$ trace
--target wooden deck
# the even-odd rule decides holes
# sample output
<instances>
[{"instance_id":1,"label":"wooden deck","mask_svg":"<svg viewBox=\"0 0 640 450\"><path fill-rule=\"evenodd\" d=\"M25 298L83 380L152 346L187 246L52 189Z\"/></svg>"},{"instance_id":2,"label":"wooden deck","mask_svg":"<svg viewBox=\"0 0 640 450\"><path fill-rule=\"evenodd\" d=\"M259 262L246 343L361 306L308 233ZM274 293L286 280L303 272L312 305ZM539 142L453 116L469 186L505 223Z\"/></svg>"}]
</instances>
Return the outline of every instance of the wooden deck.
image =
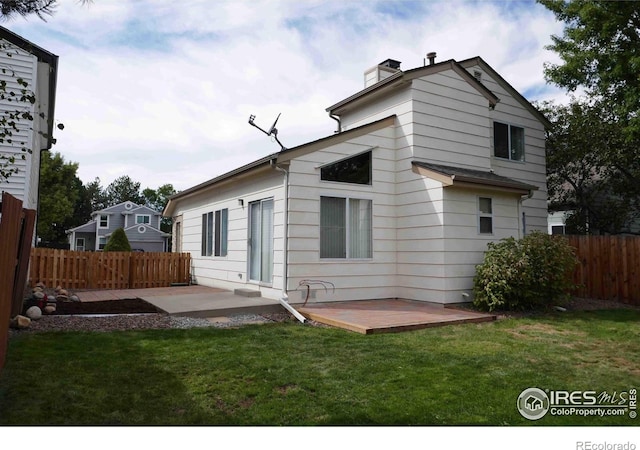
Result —
<instances>
[{"instance_id":1,"label":"wooden deck","mask_svg":"<svg viewBox=\"0 0 640 450\"><path fill-rule=\"evenodd\" d=\"M383 299L379 300L368 300L311 304L298 308L303 315L312 320L329 325L365 334L398 332L414 330L430 327L454 324L482 322L492 321L496 319L496 315L478 313L456 309L445 308L441 306L423 302L399 299Z\"/></svg>"}]
</instances>

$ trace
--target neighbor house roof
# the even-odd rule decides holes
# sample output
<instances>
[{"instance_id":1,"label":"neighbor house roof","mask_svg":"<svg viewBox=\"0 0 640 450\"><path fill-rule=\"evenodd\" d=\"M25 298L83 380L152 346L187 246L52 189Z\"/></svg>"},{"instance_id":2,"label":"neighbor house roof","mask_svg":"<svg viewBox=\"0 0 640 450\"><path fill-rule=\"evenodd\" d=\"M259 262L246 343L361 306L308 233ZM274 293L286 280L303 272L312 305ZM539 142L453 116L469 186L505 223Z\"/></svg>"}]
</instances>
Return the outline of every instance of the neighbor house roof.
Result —
<instances>
[{"instance_id":1,"label":"neighbor house roof","mask_svg":"<svg viewBox=\"0 0 640 450\"><path fill-rule=\"evenodd\" d=\"M42 48L5 28L0 26L0 38L9 42L27 52L34 55L41 62L48 64L50 68L48 76L48 108L46 120L47 126L47 149L51 148L53 144L53 133L55 108L56 90L57 88L58 56Z\"/></svg>"},{"instance_id":2,"label":"neighbor house roof","mask_svg":"<svg viewBox=\"0 0 640 450\"><path fill-rule=\"evenodd\" d=\"M352 139L395 124L395 114L371 123L346 131L329 136L266 156L250 163L178 193L170 197L166 205L162 214L166 217L171 217L175 208L176 202L183 199L197 194L205 190L213 188L231 179L251 174L260 169L267 168L271 165L285 163L296 157L307 154L322 148Z\"/></svg>"},{"instance_id":3,"label":"neighbor house roof","mask_svg":"<svg viewBox=\"0 0 640 450\"><path fill-rule=\"evenodd\" d=\"M419 161L412 161L414 171L422 175L440 182L447 186L462 186L469 185L490 187L525 194L538 189L538 187L517 181L510 178L498 175L490 171L462 168Z\"/></svg>"}]
</instances>

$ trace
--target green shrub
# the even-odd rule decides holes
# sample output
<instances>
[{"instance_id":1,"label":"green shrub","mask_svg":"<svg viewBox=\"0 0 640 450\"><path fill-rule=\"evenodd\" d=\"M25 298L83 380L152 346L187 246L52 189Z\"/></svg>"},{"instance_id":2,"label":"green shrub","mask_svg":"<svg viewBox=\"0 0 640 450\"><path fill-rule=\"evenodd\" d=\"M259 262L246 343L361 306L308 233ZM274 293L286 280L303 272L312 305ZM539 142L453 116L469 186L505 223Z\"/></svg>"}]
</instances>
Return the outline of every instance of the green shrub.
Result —
<instances>
[{"instance_id":1,"label":"green shrub","mask_svg":"<svg viewBox=\"0 0 640 450\"><path fill-rule=\"evenodd\" d=\"M127 237L123 228L117 228L112 234L105 246L103 251L107 252L112 251L112 252L121 251L131 251L131 247Z\"/></svg>"},{"instance_id":2,"label":"green shrub","mask_svg":"<svg viewBox=\"0 0 640 450\"><path fill-rule=\"evenodd\" d=\"M566 240L561 237L534 232L519 240L512 238L504 239L496 243L489 243L483 263L476 267L476 274L474 280L474 306L491 311L496 309L517 310L542 308L563 300L575 286L572 281L572 274L578 262L573 249Z\"/></svg>"}]
</instances>

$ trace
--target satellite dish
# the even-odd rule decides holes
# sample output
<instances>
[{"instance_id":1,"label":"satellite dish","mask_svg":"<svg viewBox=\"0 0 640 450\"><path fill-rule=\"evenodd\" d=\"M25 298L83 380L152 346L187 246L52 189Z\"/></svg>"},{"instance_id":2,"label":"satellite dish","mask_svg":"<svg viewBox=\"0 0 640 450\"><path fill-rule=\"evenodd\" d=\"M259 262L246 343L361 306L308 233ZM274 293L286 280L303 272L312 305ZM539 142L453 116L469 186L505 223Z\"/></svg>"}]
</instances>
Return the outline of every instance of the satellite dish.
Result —
<instances>
[{"instance_id":1,"label":"satellite dish","mask_svg":"<svg viewBox=\"0 0 640 450\"><path fill-rule=\"evenodd\" d=\"M270 128L267 134L269 135L273 134L277 136L277 129L275 128L281 113L279 113L273 124Z\"/></svg>"},{"instance_id":2,"label":"satellite dish","mask_svg":"<svg viewBox=\"0 0 640 450\"><path fill-rule=\"evenodd\" d=\"M279 140L277 136L278 132L276 125L281 114L280 112L272 125L268 131L266 131L254 123L255 115L250 115L248 122L251 125L255 127L264 133L269 136L273 136L275 140L280 146L282 151L286 149Z\"/></svg>"}]
</instances>

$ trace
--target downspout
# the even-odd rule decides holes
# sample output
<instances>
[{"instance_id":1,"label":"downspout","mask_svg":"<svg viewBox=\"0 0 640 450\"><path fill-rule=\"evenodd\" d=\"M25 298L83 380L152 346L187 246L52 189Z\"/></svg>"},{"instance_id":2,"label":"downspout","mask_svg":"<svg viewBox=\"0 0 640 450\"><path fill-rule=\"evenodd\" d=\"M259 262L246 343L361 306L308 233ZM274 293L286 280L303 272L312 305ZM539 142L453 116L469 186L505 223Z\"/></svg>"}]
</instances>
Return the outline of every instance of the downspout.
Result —
<instances>
[{"instance_id":1,"label":"downspout","mask_svg":"<svg viewBox=\"0 0 640 450\"><path fill-rule=\"evenodd\" d=\"M523 202L527 200L532 198L534 193L533 190L529 190L529 193L520 197L518 204L518 221L520 222L520 226L518 227L519 231L519 238L523 238L526 232L525 225L522 221L524 217L522 216L522 212Z\"/></svg>"},{"instance_id":2,"label":"downspout","mask_svg":"<svg viewBox=\"0 0 640 450\"><path fill-rule=\"evenodd\" d=\"M341 120L339 117L340 116L336 116L330 113L329 116L329 117L337 122L337 130L333 133L339 133L342 131Z\"/></svg>"},{"instance_id":3,"label":"downspout","mask_svg":"<svg viewBox=\"0 0 640 450\"><path fill-rule=\"evenodd\" d=\"M282 294L279 300L280 304L299 320L301 323L305 323L307 319L290 305L287 292L288 274L288 196L289 172L285 169L277 165L276 159L272 159L270 162L270 166L284 174L284 189L283 234L283 255Z\"/></svg>"}]
</instances>

